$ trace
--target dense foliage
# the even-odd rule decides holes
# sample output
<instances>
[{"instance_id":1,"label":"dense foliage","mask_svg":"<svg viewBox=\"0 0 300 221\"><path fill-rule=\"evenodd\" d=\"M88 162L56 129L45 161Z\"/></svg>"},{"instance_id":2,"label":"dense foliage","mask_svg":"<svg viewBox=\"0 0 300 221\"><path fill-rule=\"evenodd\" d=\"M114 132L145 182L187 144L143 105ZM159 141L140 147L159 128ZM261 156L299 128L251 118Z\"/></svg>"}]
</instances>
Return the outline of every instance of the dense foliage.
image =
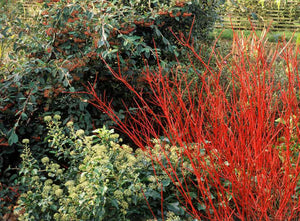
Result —
<instances>
[{"instance_id":1,"label":"dense foliage","mask_svg":"<svg viewBox=\"0 0 300 221\"><path fill-rule=\"evenodd\" d=\"M299 87L299 40L286 42L283 38L275 47L266 44L266 32L259 38L255 32L247 36L233 31L233 40L229 55L218 49L218 42L205 51L202 43L210 41L208 35L216 19L222 0L163 1L115 0L111 1L65 0L38 0L39 16L23 23L20 16L4 13L0 15L0 197L0 216L13 210L20 220L145 220L152 218L160 220L290 220L300 218L300 173L299 140L300 132ZM244 1L248 8L254 3L263 3L265 8L270 1ZM110 129L113 124L121 131L121 138ZM242 6L243 1L238 1L238 7Z\"/></svg>"},{"instance_id":2,"label":"dense foliage","mask_svg":"<svg viewBox=\"0 0 300 221\"><path fill-rule=\"evenodd\" d=\"M41 158L46 150L44 139L46 131L42 123L43 116L54 113L61 114L65 124L70 120L74 120L74 128L82 128L89 131L105 124L109 126L113 123L106 115L98 112L85 102L87 97L63 92L73 92L77 90L82 90L82 83L95 82L95 88L99 94L105 93L110 98L117 97L121 98L129 104L133 103L133 97L131 92L114 79L100 58L104 58L112 67L117 68L117 53L119 56L120 68L134 84L145 90L137 73L143 66L146 61L150 64L155 64L155 57L153 39L158 43L158 52L166 66L176 60L175 55L181 57L184 52L169 30L171 27L175 32L182 31L188 31L194 17L196 26L191 33L194 38L203 42L208 42L208 34L217 18L218 7L222 1L150 1L115 1L93 1L43 0L36 3L40 11L39 15L26 21L20 20L20 16L13 16L16 11L7 10L13 14L1 14L2 23L0 28L1 44L7 44L10 50L7 61L2 61L0 79L0 159L1 193L0 197L4 199L1 204L9 204L14 197L6 197L11 196L9 186L15 178L15 172L8 168L16 167L20 160L19 156L22 149L20 142L23 138L31 138L31 151L35 157ZM126 118L125 111L120 108L115 108L120 118ZM121 99L114 99L113 105L121 107Z\"/></svg>"},{"instance_id":3,"label":"dense foliage","mask_svg":"<svg viewBox=\"0 0 300 221\"><path fill-rule=\"evenodd\" d=\"M54 154L50 157L46 156L41 159L42 166L32 157L29 147L31 142L24 138L25 148L22 155L21 182L26 187L26 191L21 195L15 213L20 214L19 220L137 220L146 220L154 217L158 218L172 216L169 220L179 219L186 219L190 216L179 206L176 189L167 175L157 163L153 163L147 153L140 150L135 153L128 145L120 144L121 138L112 130L108 130L104 128L95 130L93 136L86 136L82 129L75 130L72 121L68 122L66 127L61 127L60 115L55 115L54 117L48 116L44 118L48 126L48 133L47 140L50 152ZM178 159L176 153L178 147L169 147L169 156L174 163L179 164L182 159ZM159 143L157 143L157 151L159 151ZM185 174L186 178L192 174ZM161 200L163 200L163 205L161 208Z\"/></svg>"}]
</instances>

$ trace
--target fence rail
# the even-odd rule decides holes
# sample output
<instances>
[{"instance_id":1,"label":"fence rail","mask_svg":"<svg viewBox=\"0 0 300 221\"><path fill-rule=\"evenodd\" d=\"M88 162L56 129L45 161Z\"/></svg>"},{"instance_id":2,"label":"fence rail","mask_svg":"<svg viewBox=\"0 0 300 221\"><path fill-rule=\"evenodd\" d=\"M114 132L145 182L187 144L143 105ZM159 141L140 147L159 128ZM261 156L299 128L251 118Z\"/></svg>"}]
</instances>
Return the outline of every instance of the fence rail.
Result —
<instances>
[{"instance_id":1,"label":"fence rail","mask_svg":"<svg viewBox=\"0 0 300 221\"><path fill-rule=\"evenodd\" d=\"M300 31L300 1L299 0L295 1L289 1L278 9L276 5L275 8L270 8L258 6L252 9L250 9L242 5L231 5L227 5L227 9L221 15L221 22L216 23L216 27L223 28L248 29L253 26L257 29L262 29L268 27L274 31L287 31L285 30L294 31Z\"/></svg>"}]
</instances>

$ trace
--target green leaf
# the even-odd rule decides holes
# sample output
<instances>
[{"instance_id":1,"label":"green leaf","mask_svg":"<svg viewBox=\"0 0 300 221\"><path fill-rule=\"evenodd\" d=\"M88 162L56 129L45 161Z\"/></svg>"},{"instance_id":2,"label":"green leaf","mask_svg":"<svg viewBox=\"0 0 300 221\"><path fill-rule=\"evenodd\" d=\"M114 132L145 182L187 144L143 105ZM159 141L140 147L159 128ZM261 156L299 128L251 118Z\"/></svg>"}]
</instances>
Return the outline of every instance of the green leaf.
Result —
<instances>
[{"instance_id":1,"label":"green leaf","mask_svg":"<svg viewBox=\"0 0 300 221\"><path fill-rule=\"evenodd\" d=\"M155 31L158 37L162 35L162 34L158 28L155 28Z\"/></svg>"},{"instance_id":2,"label":"green leaf","mask_svg":"<svg viewBox=\"0 0 300 221\"><path fill-rule=\"evenodd\" d=\"M10 136L9 137L8 141L9 145L10 145L14 144L18 142L18 137L14 130L13 130Z\"/></svg>"},{"instance_id":3,"label":"green leaf","mask_svg":"<svg viewBox=\"0 0 300 221\"><path fill-rule=\"evenodd\" d=\"M150 56L150 54L149 50L147 51L146 49L145 56L148 60Z\"/></svg>"},{"instance_id":4,"label":"green leaf","mask_svg":"<svg viewBox=\"0 0 300 221\"><path fill-rule=\"evenodd\" d=\"M161 195L160 193L154 190L150 190L148 191L144 194L148 197L146 198L150 197L154 199L155 200L156 199L160 199Z\"/></svg>"},{"instance_id":5,"label":"green leaf","mask_svg":"<svg viewBox=\"0 0 300 221\"><path fill-rule=\"evenodd\" d=\"M51 210L56 211L57 209L57 205L53 204L51 205L50 206Z\"/></svg>"},{"instance_id":6,"label":"green leaf","mask_svg":"<svg viewBox=\"0 0 300 221\"><path fill-rule=\"evenodd\" d=\"M113 199L111 202L112 205L118 209L119 209L118 202L116 199Z\"/></svg>"},{"instance_id":7,"label":"green leaf","mask_svg":"<svg viewBox=\"0 0 300 221\"><path fill-rule=\"evenodd\" d=\"M13 174L13 175L9 177L10 182L12 182L19 176L17 174Z\"/></svg>"},{"instance_id":8,"label":"green leaf","mask_svg":"<svg viewBox=\"0 0 300 221\"><path fill-rule=\"evenodd\" d=\"M201 211L205 211L206 209L206 208L205 204L198 204L197 207L198 210Z\"/></svg>"},{"instance_id":9,"label":"green leaf","mask_svg":"<svg viewBox=\"0 0 300 221\"><path fill-rule=\"evenodd\" d=\"M192 199L196 199L198 197L196 193L194 192L190 192L189 194Z\"/></svg>"},{"instance_id":10,"label":"green leaf","mask_svg":"<svg viewBox=\"0 0 300 221\"><path fill-rule=\"evenodd\" d=\"M162 181L163 187L166 187L170 185L170 179L166 179Z\"/></svg>"},{"instance_id":11,"label":"green leaf","mask_svg":"<svg viewBox=\"0 0 300 221\"><path fill-rule=\"evenodd\" d=\"M169 203L167 206L168 210L172 211L173 212L177 213L182 209L179 204L179 202L175 202L173 203Z\"/></svg>"},{"instance_id":12,"label":"green leaf","mask_svg":"<svg viewBox=\"0 0 300 221\"><path fill-rule=\"evenodd\" d=\"M28 117L26 113L22 112L21 116L23 120L29 119L28 118Z\"/></svg>"},{"instance_id":13,"label":"green leaf","mask_svg":"<svg viewBox=\"0 0 300 221\"><path fill-rule=\"evenodd\" d=\"M169 42L164 36L162 39L164 44L169 44Z\"/></svg>"},{"instance_id":14,"label":"green leaf","mask_svg":"<svg viewBox=\"0 0 300 221\"><path fill-rule=\"evenodd\" d=\"M80 102L79 105L79 109L80 111L84 111L85 107L86 107L86 103L82 102Z\"/></svg>"},{"instance_id":15,"label":"green leaf","mask_svg":"<svg viewBox=\"0 0 300 221\"><path fill-rule=\"evenodd\" d=\"M97 43L98 48L100 48L106 43L102 40L99 40Z\"/></svg>"},{"instance_id":16,"label":"green leaf","mask_svg":"<svg viewBox=\"0 0 300 221\"><path fill-rule=\"evenodd\" d=\"M35 103L36 101L36 97L32 95L30 97L31 102Z\"/></svg>"},{"instance_id":17,"label":"green leaf","mask_svg":"<svg viewBox=\"0 0 300 221\"><path fill-rule=\"evenodd\" d=\"M274 121L277 123L286 124L285 120L281 118L279 118Z\"/></svg>"},{"instance_id":18,"label":"green leaf","mask_svg":"<svg viewBox=\"0 0 300 221\"><path fill-rule=\"evenodd\" d=\"M106 187L105 185L102 189L101 187L101 192L102 196L104 196L108 189L107 185Z\"/></svg>"},{"instance_id":19,"label":"green leaf","mask_svg":"<svg viewBox=\"0 0 300 221\"><path fill-rule=\"evenodd\" d=\"M67 87L69 84L68 79L64 79L63 84L64 87Z\"/></svg>"}]
</instances>

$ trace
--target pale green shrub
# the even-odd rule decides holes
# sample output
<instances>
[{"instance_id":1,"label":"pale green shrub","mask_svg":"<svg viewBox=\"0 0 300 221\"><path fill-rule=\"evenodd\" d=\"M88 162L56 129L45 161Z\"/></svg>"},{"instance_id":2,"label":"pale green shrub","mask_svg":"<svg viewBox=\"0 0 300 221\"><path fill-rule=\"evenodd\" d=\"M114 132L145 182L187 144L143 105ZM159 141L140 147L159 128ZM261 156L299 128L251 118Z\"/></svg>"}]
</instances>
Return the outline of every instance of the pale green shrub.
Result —
<instances>
[{"instance_id":1,"label":"pale green shrub","mask_svg":"<svg viewBox=\"0 0 300 221\"><path fill-rule=\"evenodd\" d=\"M104 127L94 131L95 135L87 136L83 130L75 130L72 121L68 123L66 128L60 127L60 116L56 114L53 118L49 116L44 118L48 126L48 135L47 140L51 148L50 155L42 158L40 162L33 158L27 144L22 155L21 183L27 187L27 191L21 195L18 205L18 210L25 208L25 213L19 216L21 220L145 220L153 217L148 207L150 206L157 219L161 217L161 187L164 195L164 216L171 220L173 216L177 220L188 217L177 201L176 187L172 183L169 178L156 163L153 169L151 159L142 151L138 151L134 154L132 148L126 145L120 146L119 142L123 140L112 130L108 130ZM179 160L174 158L170 150L170 158L175 162ZM169 148L175 151L176 147ZM156 176L153 172L155 168ZM145 197L148 201L148 206Z\"/></svg>"}]
</instances>

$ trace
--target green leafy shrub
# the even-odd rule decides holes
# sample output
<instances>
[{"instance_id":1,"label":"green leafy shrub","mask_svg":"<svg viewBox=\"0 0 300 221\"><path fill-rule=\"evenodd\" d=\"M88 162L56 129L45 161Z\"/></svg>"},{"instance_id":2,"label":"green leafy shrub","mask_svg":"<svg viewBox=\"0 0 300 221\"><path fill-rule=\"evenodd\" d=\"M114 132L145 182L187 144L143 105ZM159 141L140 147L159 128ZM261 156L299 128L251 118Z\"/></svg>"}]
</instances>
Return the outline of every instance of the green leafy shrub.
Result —
<instances>
[{"instance_id":1,"label":"green leafy shrub","mask_svg":"<svg viewBox=\"0 0 300 221\"><path fill-rule=\"evenodd\" d=\"M13 44L18 38L20 33L27 30L27 23L21 18L23 14L23 7L21 1L6 1L2 0L0 3L0 217L2 217L9 214L13 207L13 205L19 195L19 188L16 182L16 170L11 170L10 167L14 167L18 164L19 153L16 146L9 146L8 142L7 135L12 135L11 140L17 139L14 133L7 134L6 126L11 127L15 122L10 122L10 120L15 121L16 117L12 112L13 104L8 101L10 96L14 97L15 95L13 86L8 92L4 86L4 81L9 80L13 71L18 65L22 65L24 62L24 52L19 53L18 51L13 52ZM10 116L5 117L6 113ZM13 114L13 118L9 117ZM17 57L13 55L18 55Z\"/></svg>"},{"instance_id":2,"label":"green leafy shrub","mask_svg":"<svg viewBox=\"0 0 300 221\"><path fill-rule=\"evenodd\" d=\"M184 2L166 1L137 1L71 1L63 0L59 1L45 0L38 3L41 9L40 15L35 17L30 25L26 23L20 25L17 30L9 62L4 64L1 70L0 83L0 171L3 183L8 183L10 175L4 171L10 167L14 167L18 164L21 147L17 142L25 138L29 137L31 141L31 148L33 155L41 157L45 150L43 141L46 131L42 124L42 118L48 114L59 113L65 119L64 124L70 120L76 122L74 127L88 130L113 123L106 115L99 112L83 101L88 97L63 92L73 92L77 90L82 90L82 83L94 81L99 94L106 92L108 99L115 97L113 103L120 118L126 118L126 112L120 108L122 99L130 105L133 101L133 94L113 78L100 58L101 55L112 67L117 68L118 53L122 71L141 89L148 90L142 86L140 76L136 73L144 64L146 58L149 64L155 63L155 56L153 40L157 43L157 53L164 58L163 62L176 60L174 54L179 56L184 53L180 46L169 31L170 26L175 32L188 30L195 15L195 26L191 36L207 42L208 33L217 17L217 7L221 1L188 1ZM12 26L8 22L7 27Z\"/></svg>"},{"instance_id":3,"label":"green leafy shrub","mask_svg":"<svg viewBox=\"0 0 300 221\"><path fill-rule=\"evenodd\" d=\"M179 53L179 46L168 29L170 26L175 32L187 30L192 22L192 16L196 16L195 27L191 37L205 40L216 18L216 8L219 3L213 3L207 4L206 1L174 2L167 1L162 3L154 1L150 4L140 1L113 1L109 2L87 1L49 1L44 0L42 4L41 16L37 28L29 27L27 32L36 31L35 35L26 35L24 31L20 33L19 39L14 46L15 51L23 50L30 60L18 66L2 80L0 85L2 89L1 94L0 107L3 112L1 130L10 145L17 143L18 137L30 133L21 126L29 122L33 123L43 112L52 111L61 111L66 117L85 118L86 125L80 125L80 127L91 127L91 112L87 110L84 104L79 101L75 101L68 95L59 95L63 91L73 91L80 88L82 82L93 81L98 74L98 81L95 85L100 93L106 90L110 97L121 97L128 102L132 101L132 95L117 83L113 79L100 58L103 57L112 67L116 67L118 58L123 71L138 84L139 78L136 73L144 64L143 57L153 61L155 56L153 38L157 43L158 52L166 61L175 60L174 55ZM114 103L120 104L120 100L115 99ZM71 110L80 109L78 114ZM41 133L33 135L37 138Z\"/></svg>"},{"instance_id":4,"label":"green leafy shrub","mask_svg":"<svg viewBox=\"0 0 300 221\"><path fill-rule=\"evenodd\" d=\"M135 153L129 146L119 144L122 139L112 130L104 128L95 130L93 136L86 136L83 129L74 130L73 122L68 122L66 127L61 127L60 115L55 115L52 119L49 115L44 118L48 126L48 132L47 141L50 147L51 155L43 157L40 164L32 155L27 144L21 157L23 158L20 176L21 183L27 187L27 191L20 196L19 204L15 212L19 211L21 220L130 220L142 220L153 217L148 207L151 207L152 212L157 218L161 217L161 211L165 216L176 216L187 219L188 216L180 206L177 197L176 188L163 170L156 164L152 165L151 159L141 149ZM174 164L179 161L175 152L177 147L170 147L170 158ZM161 198L162 194L166 196L163 203L163 210L161 210Z\"/></svg>"},{"instance_id":5,"label":"green leafy shrub","mask_svg":"<svg viewBox=\"0 0 300 221\"><path fill-rule=\"evenodd\" d=\"M175 32L183 29L187 31L192 21L192 16L196 15L195 28L191 36L205 40L216 18L216 9L219 3L204 4L200 1L193 1L185 3L179 2L175 3L167 1L162 3L154 1L150 4L138 1L113 1L109 2L86 1L73 1L70 5L69 1L42 1L42 7L41 16L36 18L35 26L19 31L19 39L14 45L14 51L22 51L28 56L29 60L18 65L15 64L13 69L5 70L5 77L0 81L1 93L0 107L2 111L0 128L2 133L9 145L17 143L19 137L30 134L35 137L39 137L44 132L39 130L35 132L27 131L31 124L36 125L37 118L41 116L43 112L52 111L59 111L67 117L76 119L84 118L86 123L79 127L90 129L92 124L91 111L87 109L83 103L74 99L75 95L61 95L61 91L73 91L80 88L82 82L93 81L98 74L98 80L96 86L99 92L109 91L109 97L121 97L130 103L132 95L112 79L110 73L99 57L100 55L112 66L116 67L118 51L122 70L126 72L129 77L139 82L138 76L133 77L134 73L143 66L144 62L142 58L154 58L153 38L157 41L158 52L167 60L174 60L174 53L180 53L175 50L178 45L167 28L171 27ZM115 103L120 104L120 100L115 99ZM104 118L101 123L108 120Z\"/></svg>"}]
</instances>

